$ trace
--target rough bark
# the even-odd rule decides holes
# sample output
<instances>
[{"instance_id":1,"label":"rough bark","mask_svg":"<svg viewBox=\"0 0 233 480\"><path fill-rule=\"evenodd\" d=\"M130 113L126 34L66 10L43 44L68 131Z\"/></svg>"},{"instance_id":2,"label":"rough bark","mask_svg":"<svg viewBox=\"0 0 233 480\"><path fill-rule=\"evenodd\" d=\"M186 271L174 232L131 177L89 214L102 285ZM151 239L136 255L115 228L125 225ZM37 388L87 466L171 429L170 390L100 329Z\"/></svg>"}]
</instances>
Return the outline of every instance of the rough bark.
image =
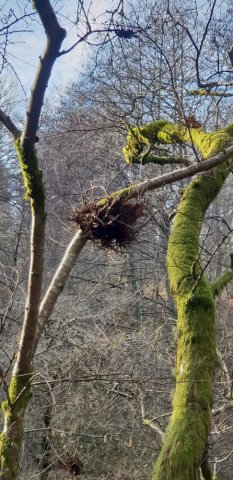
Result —
<instances>
[{"instance_id":1,"label":"rough bark","mask_svg":"<svg viewBox=\"0 0 233 480\"><path fill-rule=\"evenodd\" d=\"M4 415L4 427L0 437L0 447L1 469L0 477L5 480L13 480L17 478L19 469L20 456L23 438L23 426L25 413L31 394L30 386L31 374L27 375L17 376L11 379L11 383L9 389L8 399L2 403L2 408Z\"/></svg>"},{"instance_id":2,"label":"rough bark","mask_svg":"<svg viewBox=\"0 0 233 480\"><path fill-rule=\"evenodd\" d=\"M20 453L22 445L24 416L30 396L30 390L29 386L33 373L32 358L33 360L33 347L36 328L38 319L43 277L45 228L46 219L45 210L45 195L41 173L38 167L37 157L35 150L31 153L25 150L23 145L18 139L16 147L22 172L26 191L26 196L30 201L32 216L30 269L29 274L27 300L17 359L14 367L7 400L3 403L4 423L4 429L1 435L0 451L1 465L1 478L5 480L13 480L17 478L19 467Z\"/></svg>"}]
</instances>

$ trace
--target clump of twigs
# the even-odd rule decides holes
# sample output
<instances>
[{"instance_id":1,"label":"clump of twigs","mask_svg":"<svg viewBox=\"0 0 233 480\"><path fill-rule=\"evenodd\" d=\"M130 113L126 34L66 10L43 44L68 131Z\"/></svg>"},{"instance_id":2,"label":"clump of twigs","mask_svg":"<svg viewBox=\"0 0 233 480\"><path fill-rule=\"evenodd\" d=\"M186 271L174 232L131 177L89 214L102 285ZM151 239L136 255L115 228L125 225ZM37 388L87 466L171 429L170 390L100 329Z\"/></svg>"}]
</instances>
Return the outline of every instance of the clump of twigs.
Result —
<instances>
[{"instance_id":1,"label":"clump of twigs","mask_svg":"<svg viewBox=\"0 0 233 480\"><path fill-rule=\"evenodd\" d=\"M118 197L110 198L101 204L90 201L84 204L70 215L69 220L74 222L81 228L88 238L97 243L103 248L112 250L123 249L134 240L137 233L141 227L141 225L136 225L138 219L143 216L144 210L144 204L141 200L135 199L128 200Z\"/></svg>"}]
</instances>

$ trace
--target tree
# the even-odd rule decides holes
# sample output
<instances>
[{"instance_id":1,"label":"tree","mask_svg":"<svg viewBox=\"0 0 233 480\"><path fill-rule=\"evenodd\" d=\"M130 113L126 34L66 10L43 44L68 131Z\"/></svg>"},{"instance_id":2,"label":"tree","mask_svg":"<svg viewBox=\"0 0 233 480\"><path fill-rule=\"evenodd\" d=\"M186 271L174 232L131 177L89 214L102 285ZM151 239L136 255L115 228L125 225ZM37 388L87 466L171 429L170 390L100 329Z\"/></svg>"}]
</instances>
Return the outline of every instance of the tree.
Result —
<instances>
[{"instance_id":1,"label":"tree","mask_svg":"<svg viewBox=\"0 0 233 480\"><path fill-rule=\"evenodd\" d=\"M204 160L171 173L117 191L96 203L88 204L74 213L73 220L81 227L72 240L51 283L42 299L46 212L44 185L35 147L36 135L47 85L55 60L61 54L60 49L66 32L59 24L50 3L37 0L34 4L48 37L47 47L42 57L33 89L25 126L22 133L5 113L0 112L0 118L14 138L27 196L30 201L32 218L31 261L28 286L28 295L19 349L12 376L9 389L2 374L2 379L6 397L3 407L5 423L1 439L1 474L3 479L15 479L18 474L25 413L31 394L31 384L34 377L33 360L38 342L80 252L89 239L97 239L104 244L128 243L132 238L134 224L143 213L143 208L138 197L148 191L178 180L214 168L210 173L201 175L191 182L183 194L169 242L168 265L171 287L177 305L178 319L177 387L174 399L174 411L162 451L154 471L154 478L195 478L200 467L204 478L212 478L206 459L208 433L210 428L210 414L212 398L212 382L215 354L215 305L214 298L232 278L231 270L211 285L206 279L200 257L199 236L205 212L220 190L229 172L232 155L232 126L209 135L191 118L178 124L160 120L146 126L134 129L129 127L128 143L124 151L127 163L145 163L149 162L184 163L183 159L171 157L161 158L155 144L181 144L188 142L198 148L203 156ZM135 34L131 29L108 28L107 33L116 33L117 37L128 39ZM176 450L184 440L187 450L181 458Z\"/></svg>"},{"instance_id":2,"label":"tree","mask_svg":"<svg viewBox=\"0 0 233 480\"><path fill-rule=\"evenodd\" d=\"M93 33L83 2L79 3L78 14L83 16L86 22L87 31L66 51L59 52L66 33L65 29L60 26L50 2L34 1L33 6L38 14L47 36L47 43L44 53L40 58L39 65L32 91L25 124L22 133L6 113L0 111L0 119L3 124L13 136L26 191L26 196L30 203L32 220L31 233L31 257L28 284L28 292L23 325L17 358L15 363L9 388L5 388L6 400L2 406L4 414L4 429L1 435L1 477L7 479L12 479L17 477L19 469L19 462L23 436L23 425L25 413L31 394L30 386L33 376L33 359L37 345L46 322L52 311L57 299L61 292L79 253L87 240L81 230L77 233L68 248L65 256L42 302L41 301L43 278L46 216L44 183L42 173L39 167L35 144L38 140L36 135L38 127L46 89L55 60L61 55L70 51L78 44ZM4 66L6 59L5 55L8 45L8 36L16 32L11 27L21 20L34 15L35 13L23 14L20 18L11 10L9 16L3 19L5 25L2 29L5 40L2 57ZM102 30L97 29L96 34L103 30L107 35L111 34L119 35L115 25L111 30L114 14L118 12L118 8L110 13L110 24ZM5 381L2 373L2 381L5 386Z\"/></svg>"},{"instance_id":3,"label":"tree","mask_svg":"<svg viewBox=\"0 0 233 480\"><path fill-rule=\"evenodd\" d=\"M201 249L199 242L203 218L207 210L220 191L231 170L231 159L220 166L216 167L211 173L203 174L192 181L181 195L181 199L169 240L167 258L167 264L170 286L176 305L178 318L177 325L177 342L176 387L173 402L173 412L164 441L164 445L153 472L153 479L196 479L200 467L203 478L209 479L213 478L208 463L208 437L210 430L213 399L213 382L216 357L216 351L215 298L233 277L233 270L229 271L212 283L207 280L200 257ZM166 143L192 141L205 158L217 153L232 144L232 125L212 134L204 132L202 128L189 128L175 125L165 121L160 121L138 129L130 134L127 146L125 150L127 157L131 156L132 161L138 161L137 151L141 150L143 144Z\"/></svg>"}]
</instances>

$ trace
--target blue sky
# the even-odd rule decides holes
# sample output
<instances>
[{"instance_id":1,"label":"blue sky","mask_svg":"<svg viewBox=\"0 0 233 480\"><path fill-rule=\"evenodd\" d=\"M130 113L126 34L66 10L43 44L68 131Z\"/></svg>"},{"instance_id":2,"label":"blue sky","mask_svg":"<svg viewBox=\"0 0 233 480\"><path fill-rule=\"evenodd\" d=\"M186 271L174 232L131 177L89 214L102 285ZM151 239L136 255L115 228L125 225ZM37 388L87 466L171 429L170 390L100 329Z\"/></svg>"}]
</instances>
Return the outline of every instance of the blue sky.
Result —
<instances>
[{"instance_id":1,"label":"blue sky","mask_svg":"<svg viewBox=\"0 0 233 480\"><path fill-rule=\"evenodd\" d=\"M46 42L46 38L42 27L39 22L33 22L28 32L17 33L14 38L14 43L8 47L9 60L14 67L15 71L27 94L29 94L38 63L39 56L43 51ZM90 48L81 43L70 53L59 58L56 62L49 84L49 90L64 88L83 69L90 53ZM75 18L75 12L77 5L77 0L65 0L64 5L60 0L56 3L60 13L59 20L63 26L67 29L67 37L64 42L62 48L69 48L77 39L77 28L70 23L66 17ZM90 7L90 17L93 22L93 18L97 18L95 25L98 25L98 19L99 15L107 10L113 9L119 2L119 0L84 0L85 7ZM19 4L17 0L7 0L6 7L9 11L10 7L17 12L19 8L23 8ZM29 3L24 0L24 4ZM14 76L12 70L12 77Z\"/></svg>"}]
</instances>

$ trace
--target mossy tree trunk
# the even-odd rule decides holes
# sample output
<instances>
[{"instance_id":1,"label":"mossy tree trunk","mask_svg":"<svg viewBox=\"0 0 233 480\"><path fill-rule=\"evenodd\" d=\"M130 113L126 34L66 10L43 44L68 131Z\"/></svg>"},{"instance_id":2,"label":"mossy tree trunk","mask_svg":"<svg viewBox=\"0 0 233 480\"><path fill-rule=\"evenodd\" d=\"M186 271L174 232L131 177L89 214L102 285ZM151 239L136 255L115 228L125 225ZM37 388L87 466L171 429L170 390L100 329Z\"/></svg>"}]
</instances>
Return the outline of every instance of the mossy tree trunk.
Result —
<instances>
[{"instance_id":1,"label":"mossy tree trunk","mask_svg":"<svg viewBox=\"0 0 233 480\"><path fill-rule=\"evenodd\" d=\"M20 454L23 440L23 429L25 412L30 398L30 384L33 373L33 349L38 321L42 287L44 263L45 227L46 222L45 205L45 195L41 172L38 166L37 155L34 148L30 149L25 148L24 142L19 139L16 142L16 148L24 180L26 195L30 203L32 216L30 269L29 274L27 300L17 360L15 364L7 396L7 400L3 402L2 408L4 415L4 427L1 437L0 449L1 469L0 475L3 480L13 480L17 478L19 467Z\"/></svg>"},{"instance_id":2,"label":"mossy tree trunk","mask_svg":"<svg viewBox=\"0 0 233 480\"><path fill-rule=\"evenodd\" d=\"M212 286L204 274L200 256L201 252L199 238L204 216L208 208L220 191L230 171L230 160L208 173L196 177L185 190L180 201L169 241L167 257L167 265L171 291L174 297L177 309L177 339L176 384L173 402L173 411L164 440L162 450L154 467L152 476L153 480L196 480L202 471L202 477L207 480L213 478L207 460L207 446L211 423L211 414L213 399L213 381L216 356L215 321L215 297L232 277L232 271L226 274ZM233 143L231 127L211 134L205 133L202 128L197 129L174 125L165 121L158 121L144 127L140 127L130 132L127 145L124 151L128 159L134 160L141 152L144 145L159 143L172 143L188 141L196 146L205 158L217 153Z\"/></svg>"},{"instance_id":3,"label":"mossy tree trunk","mask_svg":"<svg viewBox=\"0 0 233 480\"><path fill-rule=\"evenodd\" d=\"M43 280L46 214L45 209L45 194L41 171L39 167L37 155L35 148L36 133L38 128L40 116L46 90L53 65L59 53L60 47L66 34L65 30L59 25L49 0L34 0L33 4L45 29L47 37L46 47L40 59L36 77L32 88L32 92L24 128L22 134L9 118L0 111L0 117L1 121L13 136L25 187L26 197L30 203L32 220L31 225L30 266L28 278L28 287L24 318L16 361L8 389L4 379L5 390L7 399L3 402L2 407L4 418L4 427L0 437L0 459L1 463L0 476L2 480L15 480L18 475L23 436L24 416L30 397L30 385L33 374L33 358L35 350L34 346L37 332Z\"/></svg>"}]
</instances>

